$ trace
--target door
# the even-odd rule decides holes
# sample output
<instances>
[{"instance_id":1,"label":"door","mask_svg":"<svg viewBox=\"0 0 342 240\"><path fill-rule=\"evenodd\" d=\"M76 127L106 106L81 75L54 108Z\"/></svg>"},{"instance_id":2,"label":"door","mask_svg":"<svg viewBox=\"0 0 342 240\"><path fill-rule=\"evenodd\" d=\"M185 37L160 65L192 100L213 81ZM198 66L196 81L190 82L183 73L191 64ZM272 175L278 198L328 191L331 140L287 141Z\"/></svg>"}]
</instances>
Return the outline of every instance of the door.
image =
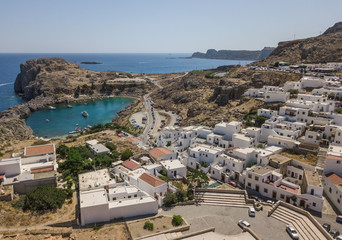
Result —
<instances>
[{"instance_id":1,"label":"door","mask_svg":"<svg viewBox=\"0 0 342 240\"><path fill-rule=\"evenodd\" d=\"M286 202L289 203L290 203L290 197L288 196L286 196Z\"/></svg>"},{"instance_id":2,"label":"door","mask_svg":"<svg viewBox=\"0 0 342 240\"><path fill-rule=\"evenodd\" d=\"M256 191L259 192L259 185L256 185Z\"/></svg>"},{"instance_id":3,"label":"door","mask_svg":"<svg viewBox=\"0 0 342 240\"><path fill-rule=\"evenodd\" d=\"M277 195L277 193L278 192L274 191L272 193L272 198L276 199Z\"/></svg>"},{"instance_id":4,"label":"door","mask_svg":"<svg viewBox=\"0 0 342 240\"><path fill-rule=\"evenodd\" d=\"M177 175L177 171L174 171L174 177L178 176Z\"/></svg>"},{"instance_id":5,"label":"door","mask_svg":"<svg viewBox=\"0 0 342 240\"><path fill-rule=\"evenodd\" d=\"M224 182L225 182L225 174L223 173L221 173L221 181Z\"/></svg>"},{"instance_id":6,"label":"door","mask_svg":"<svg viewBox=\"0 0 342 240\"><path fill-rule=\"evenodd\" d=\"M304 209L305 205L305 200L301 199L299 204L301 208L302 206Z\"/></svg>"}]
</instances>

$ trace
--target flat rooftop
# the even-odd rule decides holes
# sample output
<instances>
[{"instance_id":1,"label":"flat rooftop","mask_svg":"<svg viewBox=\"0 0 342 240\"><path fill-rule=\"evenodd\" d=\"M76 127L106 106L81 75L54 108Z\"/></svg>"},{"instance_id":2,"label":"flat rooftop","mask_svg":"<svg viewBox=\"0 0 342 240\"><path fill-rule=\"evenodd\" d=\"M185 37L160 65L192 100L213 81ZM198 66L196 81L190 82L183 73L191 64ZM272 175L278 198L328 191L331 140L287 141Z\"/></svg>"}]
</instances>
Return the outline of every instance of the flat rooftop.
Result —
<instances>
[{"instance_id":1,"label":"flat rooftop","mask_svg":"<svg viewBox=\"0 0 342 240\"><path fill-rule=\"evenodd\" d=\"M292 160L291 158L284 156L280 154L273 154L275 155L272 155L269 157L269 161L271 161L278 164L282 164Z\"/></svg>"},{"instance_id":2,"label":"flat rooftop","mask_svg":"<svg viewBox=\"0 0 342 240\"><path fill-rule=\"evenodd\" d=\"M202 144L197 146L189 149L193 150L191 151L200 152L206 152L210 153L215 154L224 150L224 149L217 147L212 146L204 144Z\"/></svg>"},{"instance_id":3,"label":"flat rooftop","mask_svg":"<svg viewBox=\"0 0 342 240\"><path fill-rule=\"evenodd\" d=\"M316 172L305 169L304 170L304 171L308 184L312 186L323 187L319 178L319 174Z\"/></svg>"},{"instance_id":4,"label":"flat rooftop","mask_svg":"<svg viewBox=\"0 0 342 240\"><path fill-rule=\"evenodd\" d=\"M168 169L172 169L185 168L185 166L178 160L167 160L165 161L161 161L160 163L164 168Z\"/></svg>"},{"instance_id":5,"label":"flat rooftop","mask_svg":"<svg viewBox=\"0 0 342 240\"><path fill-rule=\"evenodd\" d=\"M95 171L81 174L79 174L79 186L80 190L91 189L98 187L103 187L107 185L115 183L115 180L110 178L109 172L108 169L103 169Z\"/></svg>"},{"instance_id":6,"label":"flat rooftop","mask_svg":"<svg viewBox=\"0 0 342 240\"><path fill-rule=\"evenodd\" d=\"M263 175L267 173L271 172L275 170L276 169L270 166L266 166L264 167L255 167L248 171L249 172L253 172L259 175Z\"/></svg>"},{"instance_id":7,"label":"flat rooftop","mask_svg":"<svg viewBox=\"0 0 342 240\"><path fill-rule=\"evenodd\" d=\"M80 193L80 207L82 208L94 206L99 205L108 204L108 200L106 190L103 188L99 188L101 189L95 189L87 191L81 192Z\"/></svg>"}]
</instances>

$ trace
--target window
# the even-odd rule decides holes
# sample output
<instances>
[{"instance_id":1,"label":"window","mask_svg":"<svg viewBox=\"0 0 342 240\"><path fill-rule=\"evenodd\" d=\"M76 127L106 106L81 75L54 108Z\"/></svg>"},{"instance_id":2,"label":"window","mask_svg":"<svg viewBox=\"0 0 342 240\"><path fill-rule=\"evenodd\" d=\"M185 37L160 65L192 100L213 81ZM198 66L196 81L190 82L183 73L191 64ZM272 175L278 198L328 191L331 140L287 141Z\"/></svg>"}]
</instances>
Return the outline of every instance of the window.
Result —
<instances>
[{"instance_id":1,"label":"window","mask_svg":"<svg viewBox=\"0 0 342 240\"><path fill-rule=\"evenodd\" d=\"M259 179L259 177L257 176L255 176L255 180L258 181Z\"/></svg>"},{"instance_id":2,"label":"window","mask_svg":"<svg viewBox=\"0 0 342 240\"><path fill-rule=\"evenodd\" d=\"M268 189L266 188L264 188L264 192L267 193L268 193Z\"/></svg>"},{"instance_id":3,"label":"window","mask_svg":"<svg viewBox=\"0 0 342 240\"><path fill-rule=\"evenodd\" d=\"M235 163L233 163L233 167L235 167Z\"/></svg>"},{"instance_id":4,"label":"window","mask_svg":"<svg viewBox=\"0 0 342 240\"><path fill-rule=\"evenodd\" d=\"M251 183L248 182L247 185L249 187L251 187Z\"/></svg>"},{"instance_id":5,"label":"window","mask_svg":"<svg viewBox=\"0 0 342 240\"><path fill-rule=\"evenodd\" d=\"M248 174L248 178L252 178L252 175L250 174Z\"/></svg>"},{"instance_id":6,"label":"window","mask_svg":"<svg viewBox=\"0 0 342 240\"><path fill-rule=\"evenodd\" d=\"M337 202L340 203L340 199L337 199Z\"/></svg>"},{"instance_id":7,"label":"window","mask_svg":"<svg viewBox=\"0 0 342 240\"><path fill-rule=\"evenodd\" d=\"M282 193L280 196L281 199L284 199L285 197L284 193L283 195Z\"/></svg>"},{"instance_id":8,"label":"window","mask_svg":"<svg viewBox=\"0 0 342 240\"><path fill-rule=\"evenodd\" d=\"M338 159L337 164L341 164L341 161L339 160Z\"/></svg>"},{"instance_id":9,"label":"window","mask_svg":"<svg viewBox=\"0 0 342 240\"><path fill-rule=\"evenodd\" d=\"M137 194L135 194L134 197L137 197Z\"/></svg>"},{"instance_id":10,"label":"window","mask_svg":"<svg viewBox=\"0 0 342 240\"><path fill-rule=\"evenodd\" d=\"M314 201L313 204L314 208L316 205L316 203Z\"/></svg>"},{"instance_id":11,"label":"window","mask_svg":"<svg viewBox=\"0 0 342 240\"><path fill-rule=\"evenodd\" d=\"M130 194L128 197L129 198L131 198Z\"/></svg>"},{"instance_id":12,"label":"window","mask_svg":"<svg viewBox=\"0 0 342 240\"><path fill-rule=\"evenodd\" d=\"M113 201L114 201L118 198L115 197L113 197Z\"/></svg>"},{"instance_id":13,"label":"window","mask_svg":"<svg viewBox=\"0 0 342 240\"><path fill-rule=\"evenodd\" d=\"M215 174L215 171L212 171L212 174Z\"/></svg>"},{"instance_id":14,"label":"window","mask_svg":"<svg viewBox=\"0 0 342 240\"><path fill-rule=\"evenodd\" d=\"M329 187L329 192L332 193L332 189L330 188Z\"/></svg>"}]
</instances>

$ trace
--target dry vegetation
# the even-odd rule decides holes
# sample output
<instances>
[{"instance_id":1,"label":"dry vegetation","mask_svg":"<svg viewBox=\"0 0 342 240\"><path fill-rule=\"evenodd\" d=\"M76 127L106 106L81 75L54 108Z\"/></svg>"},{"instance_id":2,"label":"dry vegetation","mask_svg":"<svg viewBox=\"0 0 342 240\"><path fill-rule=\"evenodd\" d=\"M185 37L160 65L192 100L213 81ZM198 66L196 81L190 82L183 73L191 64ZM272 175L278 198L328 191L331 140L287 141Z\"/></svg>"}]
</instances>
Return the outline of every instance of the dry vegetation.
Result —
<instances>
[{"instance_id":1,"label":"dry vegetation","mask_svg":"<svg viewBox=\"0 0 342 240\"><path fill-rule=\"evenodd\" d=\"M304 154L294 154L287 152L283 152L280 154L290 158L303 162L310 165L315 166L317 165L318 157L319 156L310 153Z\"/></svg>"},{"instance_id":2,"label":"dry vegetation","mask_svg":"<svg viewBox=\"0 0 342 240\"><path fill-rule=\"evenodd\" d=\"M151 218L128 223L128 228L130 232L133 239L144 236L150 235L156 233L161 232L175 228L172 224L172 217L166 216L160 216ZM149 222L153 223L154 227L153 231L150 231L146 229L144 229L144 223L147 221L151 221ZM183 225L185 224L183 221Z\"/></svg>"}]
</instances>

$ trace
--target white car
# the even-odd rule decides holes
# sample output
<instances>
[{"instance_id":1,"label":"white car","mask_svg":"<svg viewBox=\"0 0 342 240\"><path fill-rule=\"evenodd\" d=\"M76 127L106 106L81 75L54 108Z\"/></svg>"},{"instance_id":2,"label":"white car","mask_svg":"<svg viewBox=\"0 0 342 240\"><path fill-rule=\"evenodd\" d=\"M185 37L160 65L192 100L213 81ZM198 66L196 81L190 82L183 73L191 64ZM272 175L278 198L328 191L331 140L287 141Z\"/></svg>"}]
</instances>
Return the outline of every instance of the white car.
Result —
<instances>
[{"instance_id":1,"label":"white car","mask_svg":"<svg viewBox=\"0 0 342 240\"><path fill-rule=\"evenodd\" d=\"M286 230L292 239L299 239L299 237L298 233L295 228L291 225L287 225L286 228Z\"/></svg>"},{"instance_id":2,"label":"white car","mask_svg":"<svg viewBox=\"0 0 342 240\"><path fill-rule=\"evenodd\" d=\"M275 204L276 203L272 200L267 200L266 202L271 204Z\"/></svg>"},{"instance_id":3,"label":"white car","mask_svg":"<svg viewBox=\"0 0 342 240\"><path fill-rule=\"evenodd\" d=\"M248 212L250 217L255 217L255 209L253 207L249 207L249 208Z\"/></svg>"},{"instance_id":4,"label":"white car","mask_svg":"<svg viewBox=\"0 0 342 240\"><path fill-rule=\"evenodd\" d=\"M250 225L247 221L243 220L239 220L238 223L238 225L242 228L246 227L250 227Z\"/></svg>"},{"instance_id":5,"label":"white car","mask_svg":"<svg viewBox=\"0 0 342 240\"><path fill-rule=\"evenodd\" d=\"M340 235L336 237L335 240L342 240L342 235Z\"/></svg>"}]
</instances>

